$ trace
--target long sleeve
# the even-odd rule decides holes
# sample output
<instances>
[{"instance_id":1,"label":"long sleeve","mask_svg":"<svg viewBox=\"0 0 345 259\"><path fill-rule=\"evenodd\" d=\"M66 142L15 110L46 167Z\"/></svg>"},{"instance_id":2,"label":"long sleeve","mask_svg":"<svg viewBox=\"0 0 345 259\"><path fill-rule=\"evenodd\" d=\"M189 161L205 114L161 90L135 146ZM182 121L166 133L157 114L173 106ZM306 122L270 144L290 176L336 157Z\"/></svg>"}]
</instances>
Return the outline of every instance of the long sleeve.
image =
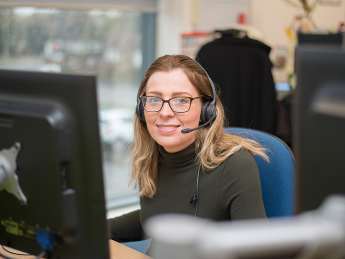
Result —
<instances>
[{"instance_id":1,"label":"long sleeve","mask_svg":"<svg viewBox=\"0 0 345 259\"><path fill-rule=\"evenodd\" d=\"M111 236L111 240L112 239L118 242L127 242L143 240L143 232L140 220L140 210L136 210L127 214L125 214L121 216L110 219L108 219L108 223L110 227Z\"/></svg>"},{"instance_id":2,"label":"long sleeve","mask_svg":"<svg viewBox=\"0 0 345 259\"><path fill-rule=\"evenodd\" d=\"M253 155L247 150L242 149L231 156L226 162L227 163L224 167L222 178L222 199L230 211L230 216L232 220L241 219L262 218L266 218L266 215L262 198L261 186L259 172Z\"/></svg>"}]
</instances>

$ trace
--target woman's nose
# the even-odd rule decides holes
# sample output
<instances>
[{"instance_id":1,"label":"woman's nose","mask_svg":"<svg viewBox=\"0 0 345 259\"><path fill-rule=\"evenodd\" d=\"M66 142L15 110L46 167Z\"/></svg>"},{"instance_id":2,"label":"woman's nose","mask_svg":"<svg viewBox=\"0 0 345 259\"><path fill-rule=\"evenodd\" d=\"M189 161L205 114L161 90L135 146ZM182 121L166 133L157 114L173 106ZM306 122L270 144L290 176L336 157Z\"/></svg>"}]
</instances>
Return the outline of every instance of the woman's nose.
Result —
<instances>
[{"instance_id":1,"label":"woman's nose","mask_svg":"<svg viewBox=\"0 0 345 259\"><path fill-rule=\"evenodd\" d=\"M174 113L167 102L166 101L163 105L162 110L161 108L160 115L163 116L173 116L174 114Z\"/></svg>"}]
</instances>

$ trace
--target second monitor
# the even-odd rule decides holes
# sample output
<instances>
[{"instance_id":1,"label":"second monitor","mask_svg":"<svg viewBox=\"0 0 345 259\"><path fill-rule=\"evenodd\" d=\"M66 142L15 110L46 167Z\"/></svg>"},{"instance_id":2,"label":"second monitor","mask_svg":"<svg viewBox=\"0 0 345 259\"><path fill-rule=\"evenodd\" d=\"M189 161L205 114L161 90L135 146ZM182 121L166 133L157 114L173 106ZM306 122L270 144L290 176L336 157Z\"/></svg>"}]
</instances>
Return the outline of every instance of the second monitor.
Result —
<instances>
[{"instance_id":1,"label":"second monitor","mask_svg":"<svg viewBox=\"0 0 345 259\"><path fill-rule=\"evenodd\" d=\"M295 99L294 152L296 156L297 166L297 213L308 210L316 209L328 195L337 193L345 194L345 161L344 157L345 135L345 53L341 47L300 47L296 49L296 67L297 83L295 95Z\"/></svg>"}]
</instances>

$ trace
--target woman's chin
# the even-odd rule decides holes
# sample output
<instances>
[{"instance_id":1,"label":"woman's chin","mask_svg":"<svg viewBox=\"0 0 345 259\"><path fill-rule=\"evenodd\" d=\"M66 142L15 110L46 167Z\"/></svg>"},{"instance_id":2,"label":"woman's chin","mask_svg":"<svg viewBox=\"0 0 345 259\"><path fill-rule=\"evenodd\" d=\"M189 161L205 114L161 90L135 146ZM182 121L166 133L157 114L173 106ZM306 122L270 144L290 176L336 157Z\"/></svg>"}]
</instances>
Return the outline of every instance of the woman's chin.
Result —
<instances>
[{"instance_id":1,"label":"woman's chin","mask_svg":"<svg viewBox=\"0 0 345 259\"><path fill-rule=\"evenodd\" d=\"M165 139L160 138L157 142L157 139L156 141L159 145L163 146L166 151L170 153L175 153L180 151L184 149L194 142L195 138L193 140L192 138L188 139L181 139L178 141L175 140L177 139L172 140L174 139L164 138Z\"/></svg>"}]
</instances>

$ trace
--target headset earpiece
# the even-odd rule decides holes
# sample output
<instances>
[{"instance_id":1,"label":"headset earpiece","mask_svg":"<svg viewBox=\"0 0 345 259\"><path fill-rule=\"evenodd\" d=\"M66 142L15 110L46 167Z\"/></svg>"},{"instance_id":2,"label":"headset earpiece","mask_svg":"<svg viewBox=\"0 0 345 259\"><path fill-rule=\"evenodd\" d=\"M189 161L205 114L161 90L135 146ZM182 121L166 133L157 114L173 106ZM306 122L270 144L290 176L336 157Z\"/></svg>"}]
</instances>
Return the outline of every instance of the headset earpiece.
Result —
<instances>
[{"instance_id":1,"label":"headset earpiece","mask_svg":"<svg viewBox=\"0 0 345 259\"><path fill-rule=\"evenodd\" d=\"M137 101L136 110L136 114L139 119L140 120L144 122L146 122L146 119L145 118L143 106L139 97L139 93L138 91Z\"/></svg>"},{"instance_id":2,"label":"headset earpiece","mask_svg":"<svg viewBox=\"0 0 345 259\"><path fill-rule=\"evenodd\" d=\"M210 103L209 101L208 101L204 103L201 110L200 119L202 124L206 123L208 121L207 116L207 110Z\"/></svg>"},{"instance_id":3,"label":"headset earpiece","mask_svg":"<svg viewBox=\"0 0 345 259\"><path fill-rule=\"evenodd\" d=\"M140 114L141 115L140 118L141 121L146 122L144 111L144 110L141 104L139 104L139 108Z\"/></svg>"},{"instance_id":4,"label":"headset earpiece","mask_svg":"<svg viewBox=\"0 0 345 259\"><path fill-rule=\"evenodd\" d=\"M208 101L204 103L203 106L201 110L200 119L202 124L206 123L207 121L211 120L216 109L212 103L213 102Z\"/></svg>"},{"instance_id":5,"label":"headset earpiece","mask_svg":"<svg viewBox=\"0 0 345 259\"><path fill-rule=\"evenodd\" d=\"M211 102L208 106L206 110L206 121L207 121L211 120L214 115L215 113L216 115L217 110L214 104Z\"/></svg>"}]
</instances>

